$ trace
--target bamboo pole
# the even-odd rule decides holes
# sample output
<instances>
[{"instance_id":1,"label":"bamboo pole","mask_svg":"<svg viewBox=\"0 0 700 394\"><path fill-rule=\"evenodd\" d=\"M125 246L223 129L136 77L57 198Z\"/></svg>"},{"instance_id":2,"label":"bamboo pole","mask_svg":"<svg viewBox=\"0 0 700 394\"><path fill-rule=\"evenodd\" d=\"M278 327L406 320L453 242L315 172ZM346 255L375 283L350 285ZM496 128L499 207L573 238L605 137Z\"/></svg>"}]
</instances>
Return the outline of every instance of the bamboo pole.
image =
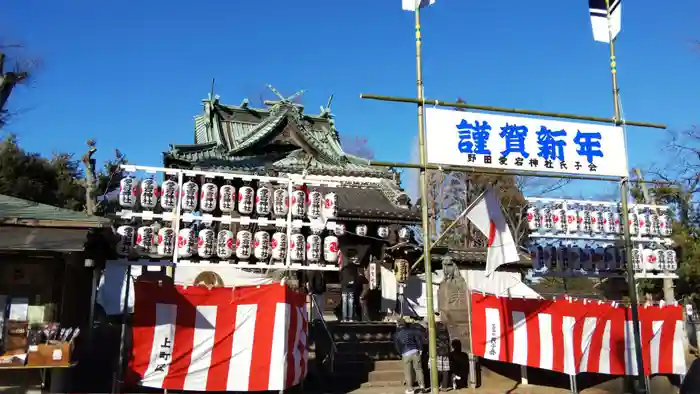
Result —
<instances>
[{"instance_id":1,"label":"bamboo pole","mask_svg":"<svg viewBox=\"0 0 700 394\"><path fill-rule=\"evenodd\" d=\"M421 213L423 245L430 245L430 232L428 208L428 184L425 166L427 162L427 151L425 141L425 130L423 97L424 93L422 74L422 44L419 2L416 0L415 17L416 72L417 95L421 101L418 105L417 115L420 162L423 167L420 172ZM439 390L438 383L436 336L433 297L431 257L430 248L424 248L424 255L427 311L429 342L430 387L433 394L438 394ZM406 383L410 385L411 381Z\"/></svg>"},{"instance_id":2,"label":"bamboo pole","mask_svg":"<svg viewBox=\"0 0 700 394\"><path fill-rule=\"evenodd\" d=\"M456 226L459 221L463 219L483 197L486 192L484 191L481 195L472 201L462 212L462 213L445 228L434 242L430 244L429 249L436 247L449 232L452 228ZM411 270L415 269L424 259L425 255L421 255L421 257L411 266Z\"/></svg>"},{"instance_id":3,"label":"bamboo pole","mask_svg":"<svg viewBox=\"0 0 700 394\"><path fill-rule=\"evenodd\" d=\"M621 192L621 213L623 224L623 238L625 254L627 262L627 276L631 315L634 333L633 332L637 370L638 386L635 387L635 392L642 393L648 393L647 381L644 375L643 351L642 347L636 284L632 253L633 244L631 239L628 206L629 182L629 177L626 177L621 180L620 188ZM610 8L610 1L606 0L607 16L609 35L609 56L613 98L614 114L616 123L621 120L621 113L619 97L619 87L617 77L615 49L615 40L612 34Z\"/></svg>"},{"instance_id":4,"label":"bamboo pole","mask_svg":"<svg viewBox=\"0 0 700 394\"><path fill-rule=\"evenodd\" d=\"M481 167L427 164L391 162L368 160L367 164L371 166L417 169L426 169L468 173L483 175L514 176L527 176L547 178L582 180L602 181L613 182L619 182L622 177L608 176L594 176L554 173L533 172L512 170L498 170ZM673 182L665 181L652 181L642 180L636 182L641 183L659 185L673 185Z\"/></svg>"},{"instance_id":5,"label":"bamboo pole","mask_svg":"<svg viewBox=\"0 0 700 394\"><path fill-rule=\"evenodd\" d=\"M605 123L611 123L619 126L622 125L661 129L666 129L668 125L654 123L630 121L599 117L533 110L471 104L455 102L448 102L434 99L420 98L412 98L366 94L361 94L359 98L372 100L433 105L439 107L447 107L477 110L492 112L506 113L539 116Z\"/></svg>"}]
</instances>

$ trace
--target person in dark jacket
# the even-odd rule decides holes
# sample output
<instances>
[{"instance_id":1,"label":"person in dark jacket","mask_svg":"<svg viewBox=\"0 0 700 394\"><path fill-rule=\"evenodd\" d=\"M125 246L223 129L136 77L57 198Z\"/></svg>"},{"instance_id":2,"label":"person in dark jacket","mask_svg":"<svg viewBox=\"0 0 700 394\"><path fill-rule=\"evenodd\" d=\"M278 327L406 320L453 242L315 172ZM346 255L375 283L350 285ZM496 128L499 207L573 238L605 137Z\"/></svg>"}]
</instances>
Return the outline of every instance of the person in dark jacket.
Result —
<instances>
[{"instance_id":1,"label":"person in dark jacket","mask_svg":"<svg viewBox=\"0 0 700 394\"><path fill-rule=\"evenodd\" d=\"M355 299L357 291L356 289L359 278L358 272L357 257L350 257L349 262L342 267L340 275L341 283L341 321L347 322L349 321L353 321L355 316Z\"/></svg>"},{"instance_id":2,"label":"person in dark jacket","mask_svg":"<svg viewBox=\"0 0 700 394\"><path fill-rule=\"evenodd\" d=\"M327 289L324 274L322 271L307 271L307 281L308 291L310 296L312 321L323 319L323 314L325 306L325 302L324 295Z\"/></svg>"},{"instance_id":3,"label":"person in dark jacket","mask_svg":"<svg viewBox=\"0 0 700 394\"><path fill-rule=\"evenodd\" d=\"M369 285L369 281L365 270L360 270L359 275L359 287L358 285L359 293L359 298L361 309L361 321L370 321L369 312L369 305L368 305L370 290Z\"/></svg>"},{"instance_id":4,"label":"person in dark jacket","mask_svg":"<svg viewBox=\"0 0 700 394\"><path fill-rule=\"evenodd\" d=\"M400 319L397 322L397 328L394 339L396 348L401 357L404 370L404 381L406 388L405 393L410 394L415 393L413 383L415 374L415 379L421 392L425 390L425 384L421 358L421 354L423 347L423 333L415 328L408 326L404 320Z\"/></svg>"},{"instance_id":5,"label":"person in dark jacket","mask_svg":"<svg viewBox=\"0 0 700 394\"><path fill-rule=\"evenodd\" d=\"M441 321L439 313L436 313L436 321L435 326L436 330L437 354L436 364L440 381L440 391L447 391L451 388L450 372L451 368L450 361L450 353L451 343L448 329L446 325Z\"/></svg>"}]
</instances>

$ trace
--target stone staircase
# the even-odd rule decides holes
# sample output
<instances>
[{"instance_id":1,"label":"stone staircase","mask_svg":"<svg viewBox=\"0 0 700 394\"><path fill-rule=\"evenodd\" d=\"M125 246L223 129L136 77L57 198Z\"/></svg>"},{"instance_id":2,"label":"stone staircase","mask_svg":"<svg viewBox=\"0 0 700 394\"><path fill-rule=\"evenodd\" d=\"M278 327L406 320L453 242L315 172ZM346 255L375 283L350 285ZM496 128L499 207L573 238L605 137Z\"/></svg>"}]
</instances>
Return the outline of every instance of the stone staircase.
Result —
<instances>
[{"instance_id":1,"label":"stone staircase","mask_svg":"<svg viewBox=\"0 0 700 394\"><path fill-rule=\"evenodd\" d=\"M333 346L328 335L322 326L316 326L310 334L315 345L316 358L325 362L316 364L323 365L319 369L323 386L332 388L332 392L350 392L357 389L376 387L402 387L403 379L403 371L400 357L395 350L393 340L396 324L383 322L355 322L351 323L333 322L327 322L335 347L334 359L331 364L331 354Z\"/></svg>"}]
</instances>

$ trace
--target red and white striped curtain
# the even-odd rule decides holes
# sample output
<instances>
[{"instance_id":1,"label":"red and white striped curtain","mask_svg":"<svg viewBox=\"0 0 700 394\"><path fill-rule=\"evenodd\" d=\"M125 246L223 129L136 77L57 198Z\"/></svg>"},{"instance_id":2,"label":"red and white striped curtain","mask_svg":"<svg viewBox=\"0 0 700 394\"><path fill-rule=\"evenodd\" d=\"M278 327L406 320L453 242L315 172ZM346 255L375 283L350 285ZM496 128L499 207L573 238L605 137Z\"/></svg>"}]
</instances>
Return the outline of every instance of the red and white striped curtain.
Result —
<instances>
[{"instance_id":1,"label":"red and white striped curtain","mask_svg":"<svg viewBox=\"0 0 700 394\"><path fill-rule=\"evenodd\" d=\"M136 297L133 324L133 344L130 361L130 383L150 387L177 390L200 391L251 391L282 390L299 384L306 377L308 354L308 325L304 296L279 284L231 288L218 288L169 286L140 281L136 286Z\"/></svg>"},{"instance_id":2,"label":"red and white striped curtain","mask_svg":"<svg viewBox=\"0 0 700 394\"><path fill-rule=\"evenodd\" d=\"M638 370L630 309L596 301L519 299L472 294L472 337L474 353L488 359L556 371L572 375L583 372L590 372L615 375L636 375ZM645 374L686 374L684 343L684 324L682 306L640 307L640 324Z\"/></svg>"}]
</instances>

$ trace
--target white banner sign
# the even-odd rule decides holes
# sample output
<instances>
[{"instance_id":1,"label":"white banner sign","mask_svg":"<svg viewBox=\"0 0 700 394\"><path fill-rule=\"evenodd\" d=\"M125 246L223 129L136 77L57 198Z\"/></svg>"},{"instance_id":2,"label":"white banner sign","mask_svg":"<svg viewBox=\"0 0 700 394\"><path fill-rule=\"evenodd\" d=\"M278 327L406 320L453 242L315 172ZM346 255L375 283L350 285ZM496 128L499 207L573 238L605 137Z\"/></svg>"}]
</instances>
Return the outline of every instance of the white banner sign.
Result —
<instances>
[{"instance_id":1,"label":"white banner sign","mask_svg":"<svg viewBox=\"0 0 700 394\"><path fill-rule=\"evenodd\" d=\"M426 108L427 159L429 163L462 166L485 167L496 169L610 176L628 176L628 170L624 135L621 127L605 125L480 113L431 108Z\"/></svg>"}]
</instances>

